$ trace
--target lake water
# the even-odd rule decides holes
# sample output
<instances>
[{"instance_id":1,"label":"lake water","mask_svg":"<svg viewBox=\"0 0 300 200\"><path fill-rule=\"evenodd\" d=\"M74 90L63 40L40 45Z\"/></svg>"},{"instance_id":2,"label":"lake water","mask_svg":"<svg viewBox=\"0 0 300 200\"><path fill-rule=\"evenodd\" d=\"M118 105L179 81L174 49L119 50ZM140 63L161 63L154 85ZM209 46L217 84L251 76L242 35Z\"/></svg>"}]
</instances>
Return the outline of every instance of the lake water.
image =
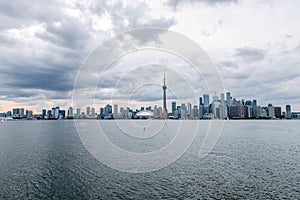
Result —
<instances>
[{"instance_id":1,"label":"lake water","mask_svg":"<svg viewBox=\"0 0 300 200\"><path fill-rule=\"evenodd\" d=\"M197 155L210 121L199 121L200 127L192 144L180 158L168 166L156 171L144 173L126 173L111 168L101 163L90 154L83 144L77 132L73 121L10 121L0 124L0 199L198 199L300 199L300 121L271 120L261 121L239 121L226 121L221 135L212 151L201 160ZM100 124L103 129L110 133L107 137L120 148L139 153L146 153L165 146L174 135L174 131L179 123L195 123L190 121L167 121L161 129L164 134L154 135L150 138L133 138L127 134L123 134L124 130L130 132L130 126L139 127L141 131L145 127L145 131L150 134L152 125L142 121L123 121L117 130L114 121L101 121ZM80 121L86 128L86 133L94 132L93 121Z\"/></svg>"}]
</instances>

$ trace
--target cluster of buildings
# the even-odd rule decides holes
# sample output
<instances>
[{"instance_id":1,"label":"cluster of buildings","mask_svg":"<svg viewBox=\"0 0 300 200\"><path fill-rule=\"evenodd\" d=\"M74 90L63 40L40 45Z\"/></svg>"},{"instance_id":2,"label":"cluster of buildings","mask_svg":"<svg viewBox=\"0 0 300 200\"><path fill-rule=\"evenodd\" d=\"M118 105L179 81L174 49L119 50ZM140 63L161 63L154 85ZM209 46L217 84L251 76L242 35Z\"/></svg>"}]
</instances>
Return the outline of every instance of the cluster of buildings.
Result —
<instances>
[{"instance_id":1,"label":"cluster of buildings","mask_svg":"<svg viewBox=\"0 0 300 200\"><path fill-rule=\"evenodd\" d=\"M108 104L96 111L96 109L88 106L83 112L80 107L75 110L71 106L66 110L60 109L60 107L54 107L48 110L43 109L41 114L33 114L33 110L26 110L23 108L15 108L11 111L4 113L0 113L0 117L3 117L15 119L43 119L48 120L71 119L142 119L146 118L159 119L194 119L192 120L201 119L300 119L300 112L292 112L291 105L286 105L284 112L280 106L275 106L271 104L264 106L259 106L256 100L237 100L231 96L230 92L226 92L226 97L223 93L220 96L214 95L211 102L209 93L199 97L199 102L196 106L189 103L185 104L185 103L178 105L176 101L171 101L171 110L168 111L167 106L164 102L162 108L156 105L153 107L150 106L137 109L133 109L129 107L120 107L116 104L112 105Z\"/></svg>"},{"instance_id":2,"label":"cluster of buildings","mask_svg":"<svg viewBox=\"0 0 300 200\"><path fill-rule=\"evenodd\" d=\"M163 92L163 98L162 107L154 106L142 107L139 109L133 109L129 107L120 107L116 104L112 105L107 104L105 107L100 108L99 112L96 112L96 109L88 106L85 113L81 108L77 108L75 113L72 106L68 108L67 112L59 107L54 107L49 110L43 109L41 114L34 115L31 110L24 110L24 108L15 108L11 111L4 113L0 113L0 117L16 119L45 119L49 120L70 119L146 119L150 118L155 119L191 119L195 120L200 119L274 119L300 119L300 112L292 112L291 105L286 105L284 112L281 107L270 104L263 106L259 106L256 100L237 100L231 96L230 92L226 92L226 99L224 93L219 96L215 95L212 97L212 101L210 101L210 94L205 94L199 98L199 102L196 106L189 103L185 104L185 103L178 105L176 101L171 101L171 109L168 113L167 104L167 97L166 92L167 88L164 77Z\"/></svg>"}]
</instances>

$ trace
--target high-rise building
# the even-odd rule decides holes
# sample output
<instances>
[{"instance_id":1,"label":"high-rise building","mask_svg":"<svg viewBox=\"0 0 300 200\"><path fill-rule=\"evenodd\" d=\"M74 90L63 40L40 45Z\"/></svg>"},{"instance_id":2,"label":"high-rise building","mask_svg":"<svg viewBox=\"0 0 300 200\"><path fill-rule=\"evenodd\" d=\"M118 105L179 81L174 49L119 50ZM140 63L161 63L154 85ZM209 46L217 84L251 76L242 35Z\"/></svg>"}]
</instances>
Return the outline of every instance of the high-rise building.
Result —
<instances>
[{"instance_id":1,"label":"high-rise building","mask_svg":"<svg viewBox=\"0 0 300 200\"><path fill-rule=\"evenodd\" d=\"M95 113L96 115L95 111L95 108L91 108L91 117L94 118L95 118Z\"/></svg>"},{"instance_id":2,"label":"high-rise building","mask_svg":"<svg viewBox=\"0 0 300 200\"><path fill-rule=\"evenodd\" d=\"M284 118L288 119L291 119L292 117L291 105L286 105L286 117Z\"/></svg>"},{"instance_id":3,"label":"high-rise building","mask_svg":"<svg viewBox=\"0 0 300 200\"><path fill-rule=\"evenodd\" d=\"M86 114L88 117L91 113L90 112L91 108L88 106L87 109Z\"/></svg>"},{"instance_id":4,"label":"high-rise building","mask_svg":"<svg viewBox=\"0 0 300 200\"><path fill-rule=\"evenodd\" d=\"M77 116L80 116L81 112L80 114L81 110L80 108L77 108L76 113Z\"/></svg>"},{"instance_id":5,"label":"high-rise building","mask_svg":"<svg viewBox=\"0 0 300 200\"><path fill-rule=\"evenodd\" d=\"M118 117L118 106L119 105L115 104L114 105L113 115L114 119L117 119Z\"/></svg>"},{"instance_id":6,"label":"high-rise building","mask_svg":"<svg viewBox=\"0 0 300 200\"><path fill-rule=\"evenodd\" d=\"M33 111L29 110L26 110L26 118L29 119L33 118Z\"/></svg>"},{"instance_id":7,"label":"high-rise building","mask_svg":"<svg viewBox=\"0 0 300 200\"><path fill-rule=\"evenodd\" d=\"M187 113L188 117L190 117L192 113L192 107L191 103L188 103L187 106Z\"/></svg>"},{"instance_id":8,"label":"high-rise building","mask_svg":"<svg viewBox=\"0 0 300 200\"><path fill-rule=\"evenodd\" d=\"M199 97L199 106L203 105L203 98L201 97Z\"/></svg>"},{"instance_id":9,"label":"high-rise building","mask_svg":"<svg viewBox=\"0 0 300 200\"><path fill-rule=\"evenodd\" d=\"M41 116L43 120L46 116L47 114L47 113L46 109L43 109L42 112L42 116Z\"/></svg>"},{"instance_id":10,"label":"high-rise building","mask_svg":"<svg viewBox=\"0 0 300 200\"><path fill-rule=\"evenodd\" d=\"M7 111L6 116L8 117L12 117L12 112L11 111Z\"/></svg>"},{"instance_id":11,"label":"high-rise building","mask_svg":"<svg viewBox=\"0 0 300 200\"><path fill-rule=\"evenodd\" d=\"M13 111L13 117L18 118L20 117L20 109L18 108L14 108Z\"/></svg>"},{"instance_id":12,"label":"high-rise building","mask_svg":"<svg viewBox=\"0 0 300 200\"><path fill-rule=\"evenodd\" d=\"M179 119L181 119L182 109L182 107L181 106L177 106L178 118Z\"/></svg>"},{"instance_id":13,"label":"high-rise building","mask_svg":"<svg viewBox=\"0 0 300 200\"><path fill-rule=\"evenodd\" d=\"M204 94L203 96L204 102L204 113L209 113L209 95L208 94Z\"/></svg>"},{"instance_id":14,"label":"high-rise building","mask_svg":"<svg viewBox=\"0 0 300 200\"><path fill-rule=\"evenodd\" d=\"M172 103L172 115L174 116L176 109L176 102L174 100Z\"/></svg>"},{"instance_id":15,"label":"high-rise building","mask_svg":"<svg viewBox=\"0 0 300 200\"><path fill-rule=\"evenodd\" d=\"M22 119L25 115L24 108L20 108L20 116Z\"/></svg>"},{"instance_id":16,"label":"high-rise building","mask_svg":"<svg viewBox=\"0 0 300 200\"><path fill-rule=\"evenodd\" d=\"M227 92L226 95L226 100L229 101L230 101L231 97L231 96L230 92Z\"/></svg>"},{"instance_id":17,"label":"high-rise building","mask_svg":"<svg viewBox=\"0 0 300 200\"><path fill-rule=\"evenodd\" d=\"M59 116L60 112L59 114L60 108L58 107L56 107L54 113L54 118L57 119L59 118Z\"/></svg>"},{"instance_id":18,"label":"high-rise building","mask_svg":"<svg viewBox=\"0 0 300 200\"><path fill-rule=\"evenodd\" d=\"M67 116L69 118L73 118L73 107L70 106L68 109Z\"/></svg>"},{"instance_id":19,"label":"high-rise building","mask_svg":"<svg viewBox=\"0 0 300 200\"><path fill-rule=\"evenodd\" d=\"M213 101L211 107L212 105L212 113L214 118L219 118L220 116L219 110L220 111L219 107L221 106L221 102L218 100L218 96L215 95L213 98Z\"/></svg>"},{"instance_id":20,"label":"high-rise building","mask_svg":"<svg viewBox=\"0 0 300 200\"><path fill-rule=\"evenodd\" d=\"M275 107L275 117L277 118L281 118L281 107Z\"/></svg>"},{"instance_id":21,"label":"high-rise building","mask_svg":"<svg viewBox=\"0 0 300 200\"><path fill-rule=\"evenodd\" d=\"M107 104L104 109L104 113L106 117L107 116L111 114L112 112L112 106L108 104Z\"/></svg>"},{"instance_id":22,"label":"high-rise building","mask_svg":"<svg viewBox=\"0 0 300 200\"><path fill-rule=\"evenodd\" d=\"M275 118L275 109L273 105L272 104L268 104L268 108L267 113L268 113L268 117L273 118Z\"/></svg>"},{"instance_id":23,"label":"high-rise building","mask_svg":"<svg viewBox=\"0 0 300 200\"><path fill-rule=\"evenodd\" d=\"M230 107L232 102L232 98L230 92L227 92L226 95L226 99L227 113L227 117L230 118L231 118L230 114L231 112L230 111Z\"/></svg>"},{"instance_id":24,"label":"high-rise building","mask_svg":"<svg viewBox=\"0 0 300 200\"><path fill-rule=\"evenodd\" d=\"M100 108L99 113L100 111L100 118L104 118L105 116L105 109L104 108Z\"/></svg>"},{"instance_id":25,"label":"high-rise building","mask_svg":"<svg viewBox=\"0 0 300 200\"><path fill-rule=\"evenodd\" d=\"M55 108L54 106L51 110L51 114L50 118L54 119L55 117Z\"/></svg>"},{"instance_id":26,"label":"high-rise building","mask_svg":"<svg viewBox=\"0 0 300 200\"><path fill-rule=\"evenodd\" d=\"M257 100L254 99L252 103L252 112L253 110L252 116L255 118L257 118Z\"/></svg>"}]
</instances>

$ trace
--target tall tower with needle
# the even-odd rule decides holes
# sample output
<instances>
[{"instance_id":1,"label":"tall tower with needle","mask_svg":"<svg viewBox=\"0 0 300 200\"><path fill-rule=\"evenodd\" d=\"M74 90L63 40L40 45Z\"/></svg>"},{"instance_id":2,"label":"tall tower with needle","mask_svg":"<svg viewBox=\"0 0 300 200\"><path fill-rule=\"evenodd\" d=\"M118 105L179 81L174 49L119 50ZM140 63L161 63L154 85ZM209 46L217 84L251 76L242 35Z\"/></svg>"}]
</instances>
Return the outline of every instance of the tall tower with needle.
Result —
<instances>
[{"instance_id":1,"label":"tall tower with needle","mask_svg":"<svg viewBox=\"0 0 300 200\"><path fill-rule=\"evenodd\" d=\"M165 70L164 72L164 85L162 86L163 90L163 105L162 118L166 119L168 116L167 108L166 99L166 93L167 87L165 81Z\"/></svg>"}]
</instances>

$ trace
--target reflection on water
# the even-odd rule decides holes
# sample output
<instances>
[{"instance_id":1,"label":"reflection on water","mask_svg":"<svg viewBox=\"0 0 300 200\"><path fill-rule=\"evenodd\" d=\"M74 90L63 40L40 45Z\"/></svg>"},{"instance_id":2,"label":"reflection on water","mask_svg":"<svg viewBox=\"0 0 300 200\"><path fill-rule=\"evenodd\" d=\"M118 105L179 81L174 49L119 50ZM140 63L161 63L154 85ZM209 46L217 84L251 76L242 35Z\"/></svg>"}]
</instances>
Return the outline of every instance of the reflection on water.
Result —
<instances>
[{"instance_id":1,"label":"reflection on water","mask_svg":"<svg viewBox=\"0 0 300 200\"><path fill-rule=\"evenodd\" d=\"M43 199L47 198L58 199L94 199L131 198L136 199L187 198L191 199L202 198L226 198L279 199L283 198L294 199L300 199L300 135L299 131L300 121L229 121L225 122L224 130L217 144L211 153L203 159L198 158L199 149L208 125L208 121L201 121L199 131L194 142L185 154L170 166L158 171L140 174L123 173L112 169L100 163L90 155L81 142L72 121L17 121L0 124L0 199ZM170 130L147 139L137 138L122 134L121 129L111 129L110 122L103 121L105 129L110 130L109 139L119 146L137 152L146 152L165 145L174 135L173 129L179 121L167 122L165 129ZM89 128L90 121L86 121L87 131L94 131Z\"/></svg>"}]
</instances>

